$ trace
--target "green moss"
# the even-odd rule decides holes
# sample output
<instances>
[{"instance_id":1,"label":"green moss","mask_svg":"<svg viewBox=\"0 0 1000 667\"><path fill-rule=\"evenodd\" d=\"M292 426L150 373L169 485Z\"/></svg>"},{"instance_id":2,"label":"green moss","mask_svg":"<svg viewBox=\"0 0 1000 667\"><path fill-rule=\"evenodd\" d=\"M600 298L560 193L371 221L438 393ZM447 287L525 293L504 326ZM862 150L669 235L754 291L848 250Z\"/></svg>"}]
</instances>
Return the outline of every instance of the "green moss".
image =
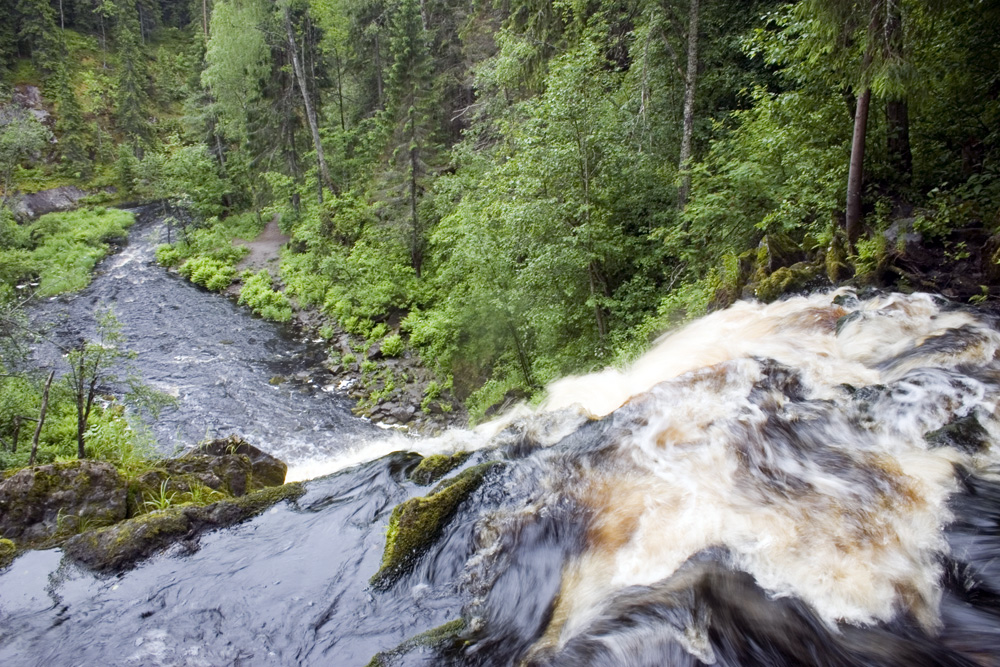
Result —
<instances>
[{"instance_id":1,"label":"green moss","mask_svg":"<svg viewBox=\"0 0 1000 667\"><path fill-rule=\"evenodd\" d=\"M453 455L431 455L424 458L409 475L410 480L419 485L426 486L437 481L469 459L470 453L466 452L460 452Z\"/></svg>"},{"instance_id":2,"label":"green moss","mask_svg":"<svg viewBox=\"0 0 1000 667\"><path fill-rule=\"evenodd\" d=\"M417 649L443 649L461 642L460 634L467 628L464 620L459 618L415 636L407 640L392 650L377 653L365 667L387 667L392 664L393 659Z\"/></svg>"},{"instance_id":3,"label":"green moss","mask_svg":"<svg viewBox=\"0 0 1000 667\"><path fill-rule=\"evenodd\" d=\"M457 476L442 483L428 496L412 498L396 506L391 515L386 535L386 542L380 569L370 580L370 585L379 590L384 590L394 583L412 564L415 559L429 548L438 537L461 503L480 486L487 473L499 464L495 462L489 462L467 469Z\"/></svg>"},{"instance_id":4,"label":"green moss","mask_svg":"<svg viewBox=\"0 0 1000 667\"><path fill-rule=\"evenodd\" d=\"M831 283L836 284L839 280L842 273L847 267L847 258L846 245L843 233L838 229L834 234L829 247L825 255L824 259L826 274Z\"/></svg>"},{"instance_id":5,"label":"green moss","mask_svg":"<svg viewBox=\"0 0 1000 667\"><path fill-rule=\"evenodd\" d=\"M0 538L0 571L11 564L17 554L17 549L13 541L4 538Z\"/></svg>"},{"instance_id":6,"label":"green moss","mask_svg":"<svg viewBox=\"0 0 1000 667\"><path fill-rule=\"evenodd\" d=\"M66 556L79 563L94 570L106 572L122 570L180 540L193 538L205 531L232 525L257 515L279 502L300 497L306 491L302 484L295 483L269 488L237 498L224 500L205 506L181 505L140 515L106 528L89 531L68 540L63 547Z\"/></svg>"},{"instance_id":7,"label":"green moss","mask_svg":"<svg viewBox=\"0 0 1000 667\"><path fill-rule=\"evenodd\" d=\"M802 288L817 278L820 274L820 269L814 264L801 262L788 267L783 267L776 270L758 283L755 292L758 299L766 303L773 301L785 294Z\"/></svg>"}]
</instances>

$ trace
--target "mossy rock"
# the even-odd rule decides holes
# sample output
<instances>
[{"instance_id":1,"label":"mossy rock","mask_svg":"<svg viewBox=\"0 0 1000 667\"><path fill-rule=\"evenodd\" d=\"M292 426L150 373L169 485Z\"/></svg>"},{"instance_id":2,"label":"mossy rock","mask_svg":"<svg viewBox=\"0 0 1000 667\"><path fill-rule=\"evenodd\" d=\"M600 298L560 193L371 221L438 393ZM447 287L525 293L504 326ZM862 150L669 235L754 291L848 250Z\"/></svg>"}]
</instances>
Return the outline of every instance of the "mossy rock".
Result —
<instances>
[{"instance_id":1,"label":"mossy rock","mask_svg":"<svg viewBox=\"0 0 1000 667\"><path fill-rule=\"evenodd\" d=\"M472 453L466 452L460 452L453 455L430 455L424 458L409 475L410 480L421 486L427 486L437 481L453 470L462 465Z\"/></svg>"},{"instance_id":2,"label":"mossy rock","mask_svg":"<svg viewBox=\"0 0 1000 667\"><path fill-rule=\"evenodd\" d=\"M245 456L250 462L252 476L248 490L257 490L273 486L280 486L284 483L287 472L287 465L282 461L253 446L237 435L233 434L225 438L217 439L201 445L185 458L192 456Z\"/></svg>"},{"instance_id":3,"label":"mossy rock","mask_svg":"<svg viewBox=\"0 0 1000 667\"><path fill-rule=\"evenodd\" d=\"M175 543L183 541L192 544L202 532L235 524L260 513L279 502L298 498L306 491L302 484L295 483L267 489L240 497L201 506L192 505L172 507L135 517L106 528L89 531L69 539L63 546L65 556L86 567L101 572L113 572L128 569L137 562Z\"/></svg>"},{"instance_id":4,"label":"mossy rock","mask_svg":"<svg viewBox=\"0 0 1000 667\"><path fill-rule=\"evenodd\" d=\"M989 434L981 424L975 415L972 414L954 421L937 430L926 435L926 442L933 447L952 447L958 450L971 454L981 453L987 449L990 443Z\"/></svg>"},{"instance_id":5,"label":"mossy rock","mask_svg":"<svg viewBox=\"0 0 1000 667\"><path fill-rule=\"evenodd\" d=\"M76 532L87 526L105 526L124 519L126 515L126 481L111 464L99 461L81 460L24 468L0 483L0 534L18 540L22 545L43 546L54 540Z\"/></svg>"},{"instance_id":6,"label":"mossy rock","mask_svg":"<svg viewBox=\"0 0 1000 667\"><path fill-rule=\"evenodd\" d=\"M15 543L8 539L0 538L0 571L11 564L17 555L17 549Z\"/></svg>"},{"instance_id":7,"label":"mossy rock","mask_svg":"<svg viewBox=\"0 0 1000 667\"><path fill-rule=\"evenodd\" d=\"M395 507L390 518L386 535L386 542L380 568L370 580L370 584L377 590L385 590L399 579L412 565L416 558L423 554L437 539L462 502L481 485L487 473L500 464L496 462L489 462L469 468L452 479L446 480L428 496L411 498Z\"/></svg>"},{"instance_id":8,"label":"mossy rock","mask_svg":"<svg viewBox=\"0 0 1000 667\"><path fill-rule=\"evenodd\" d=\"M769 303L788 293L804 289L823 275L823 268L811 263L801 262L788 267L783 267L778 269L758 282L755 291L756 297L761 301Z\"/></svg>"},{"instance_id":9,"label":"mossy rock","mask_svg":"<svg viewBox=\"0 0 1000 667\"><path fill-rule=\"evenodd\" d=\"M407 640L392 650L380 652L370 660L366 667L389 667L399 657L417 649L429 649L439 651L457 647L462 644L461 635L466 628L465 620L459 618L415 636Z\"/></svg>"}]
</instances>

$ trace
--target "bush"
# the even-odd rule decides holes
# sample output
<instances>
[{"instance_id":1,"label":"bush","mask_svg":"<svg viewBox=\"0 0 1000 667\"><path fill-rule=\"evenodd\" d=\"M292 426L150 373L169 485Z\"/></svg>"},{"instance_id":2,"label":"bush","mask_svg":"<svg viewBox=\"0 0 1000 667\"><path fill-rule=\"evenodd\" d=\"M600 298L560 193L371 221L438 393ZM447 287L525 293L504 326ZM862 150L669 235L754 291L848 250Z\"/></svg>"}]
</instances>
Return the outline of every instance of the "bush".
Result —
<instances>
[{"instance_id":1,"label":"bush","mask_svg":"<svg viewBox=\"0 0 1000 667\"><path fill-rule=\"evenodd\" d=\"M208 257L200 257L187 260L180 268L179 272L196 284L201 285L212 291L221 291L229 287L236 275L236 269L228 263Z\"/></svg>"},{"instance_id":2,"label":"bush","mask_svg":"<svg viewBox=\"0 0 1000 667\"><path fill-rule=\"evenodd\" d=\"M162 244L156 248L156 258L159 265L169 268L179 265L184 259L182 253L175 245L167 244Z\"/></svg>"},{"instance_id":3,"label":"bush","mask_svg":"<svg viewBox=\"0 0 1000 667\"><path fill-rule=\"evenodd\" d=\"M288 322L292 316L292 310L290 302L284 293L274 290L270 273L265 269L256 274L249 271L245 272L243 278L243 284L238 301L242 305L247 305L257 314L266 319L279 322Z\"/></svg>"},{"instance_id":4,"label":"bush","mask_svg":"<svg viewBox=\"0 0 1000 667\"><path fill-rule=\"evenodd\" d=\"M134 222L133 214L115 209L92 208L60 213L52 213L43 216L27 229L33 250L30 258L35 269L23 260L10 271L3 271L5 280L20 279L13 274L37 270L40 278L39 295L48 296L80 290L89 284L94 265L107 254L109 243L123 242L127 237L127 230ZM17 255L10 258L24 260L23 256Z\"/></svg>"},{"instance_id":5,"label":"bush","mask_svg":"<svg viewBox=\"0 0 1000 667\"><path fill-rule=\"evenodd\" d=\"M392 334L384 339L381 344L381 350L384 355L388 357L397 357L401 355L404 350L405 346L404 342L399 334Z\"/></svg>"}]
</instances>

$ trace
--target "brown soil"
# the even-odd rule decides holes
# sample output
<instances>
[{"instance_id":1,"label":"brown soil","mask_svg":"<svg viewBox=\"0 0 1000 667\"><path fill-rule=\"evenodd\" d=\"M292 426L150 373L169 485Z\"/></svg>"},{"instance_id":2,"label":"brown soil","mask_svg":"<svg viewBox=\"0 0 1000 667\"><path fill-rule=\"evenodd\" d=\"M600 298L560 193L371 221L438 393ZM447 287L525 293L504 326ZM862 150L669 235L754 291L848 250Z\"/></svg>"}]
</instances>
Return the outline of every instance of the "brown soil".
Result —
<instances>
[{"instance_id":1,"label":"brown soil","mask_svg":"<svg viewBox=\"0 0 1000 667\"><path fill-rule=\"evenodd\" d=\"M278 225L278 216L274 216L267 224L259 236L252 241L234 240L234 245L242 245L247 247L251 250L238 264L236 268L240 271L247 269L256 272L266 268L271 272L272 276L277 277L280 257L279 249L291 239L281 231Z\"/></svg>"}]
</instances>

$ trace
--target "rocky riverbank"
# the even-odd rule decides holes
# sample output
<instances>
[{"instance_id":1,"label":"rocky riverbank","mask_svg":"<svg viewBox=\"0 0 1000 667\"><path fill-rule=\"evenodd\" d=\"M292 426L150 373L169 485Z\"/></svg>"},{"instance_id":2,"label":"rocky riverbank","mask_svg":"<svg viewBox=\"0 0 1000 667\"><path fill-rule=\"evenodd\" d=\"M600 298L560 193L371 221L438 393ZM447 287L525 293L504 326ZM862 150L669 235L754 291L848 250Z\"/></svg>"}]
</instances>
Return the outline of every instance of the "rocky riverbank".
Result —
<instances>
[{"instance_id":1,"label":"rocky riverbank","mask_svg":"<svg viewBox=\"0 0 1000 667\"><path fill-rule=\"evenodd\" d=\"M0 483L0 569L6 566L23 550L62 547L67 558L98 572L127 570L138 561L178 543L188 550L196 549L199 536L206 531L239 523L281 501L296 498L305 491L301 484L284 484L287 465L234 435L203 444L179 457L150 461L144 471L129 476L108 462L83 459L29 467L10 473Z\"/></svg>"}]
</instances>

